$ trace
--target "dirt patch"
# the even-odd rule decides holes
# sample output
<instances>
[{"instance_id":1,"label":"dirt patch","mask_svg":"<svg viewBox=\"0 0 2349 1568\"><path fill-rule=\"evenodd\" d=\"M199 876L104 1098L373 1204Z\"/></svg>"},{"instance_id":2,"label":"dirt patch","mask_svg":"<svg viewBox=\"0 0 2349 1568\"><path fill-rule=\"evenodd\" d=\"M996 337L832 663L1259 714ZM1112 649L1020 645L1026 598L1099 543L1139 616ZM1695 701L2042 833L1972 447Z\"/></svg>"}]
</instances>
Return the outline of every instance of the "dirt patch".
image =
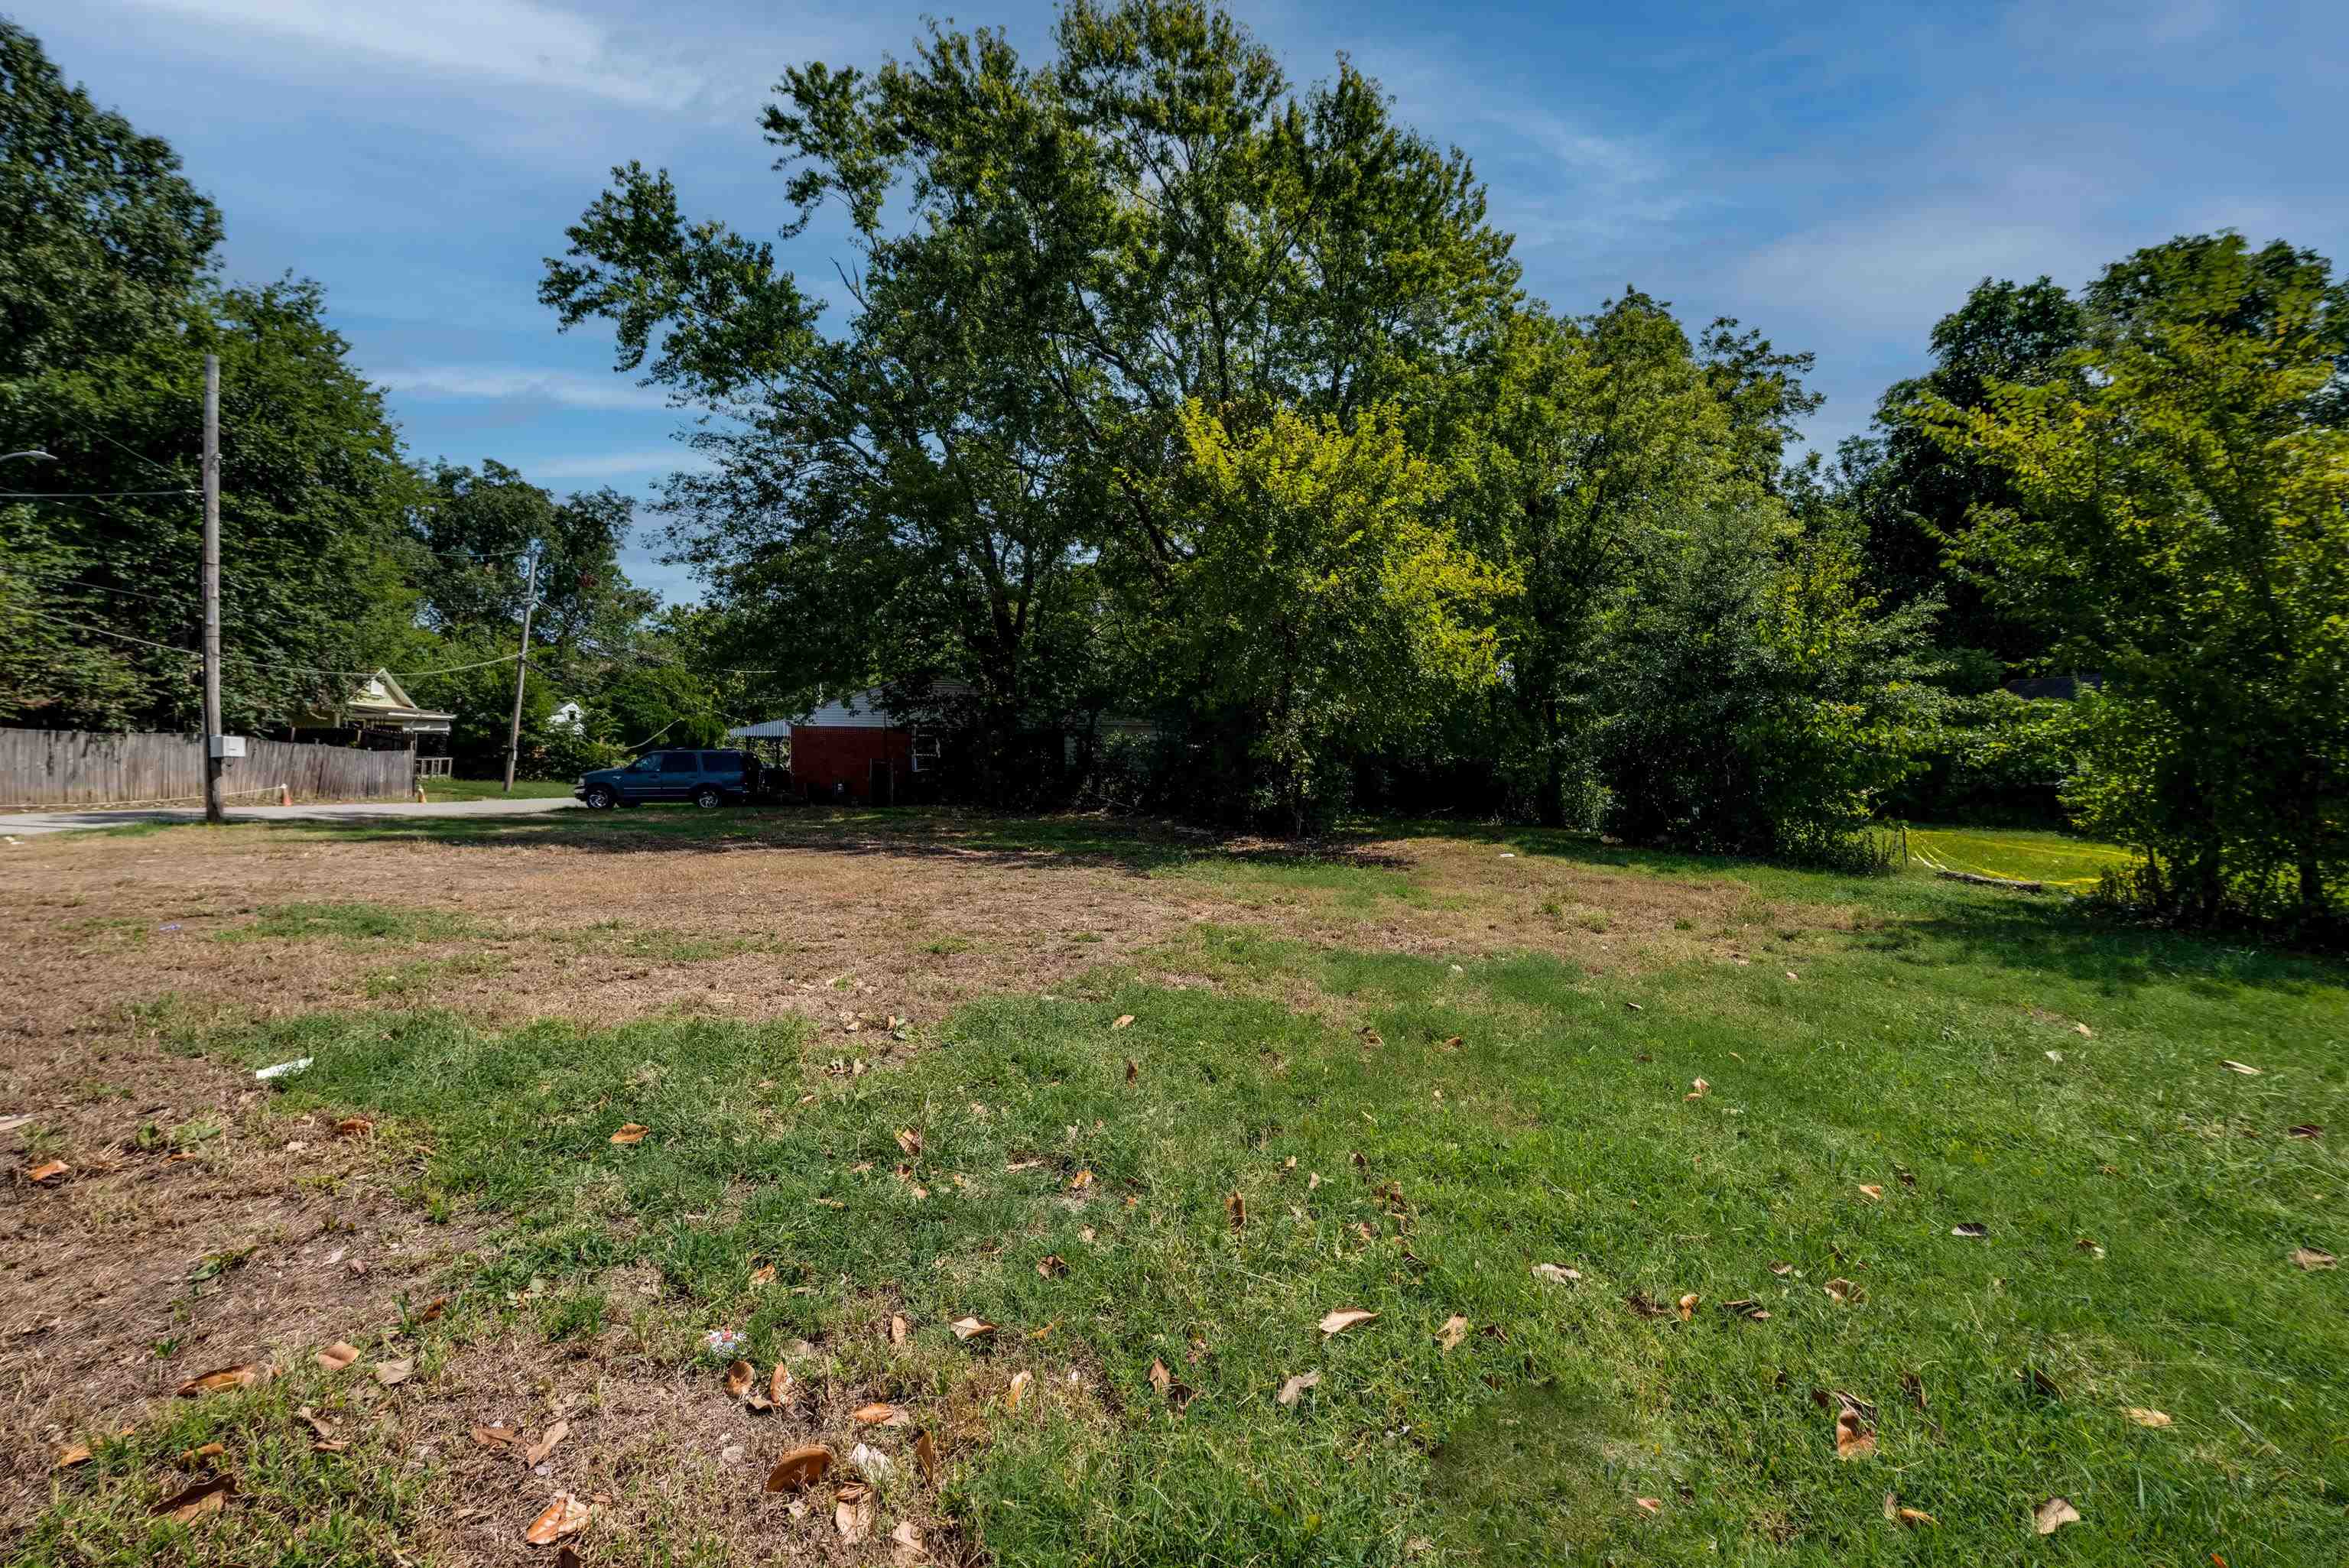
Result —
<instances>
[{"instance_id":1,"label":"dirt patch","mask_svg":"<svg viewBox=\"0 0 2349 1568\"><path fill-rule=\"evenodd\" d=\"M400 1298L426 1302L474 1239L463 1224L429 1225L397 1192L407 1156L364 1138L338 1137L330 1119L274 1116L249 1075L131 1043L33 1053L19 1035L4 1070L7 1106L36 1119L8 1134L19 1172L0 1202L0 1422L31 1440L0 1447L0 1525L17 1525L46 1494L49 1459L67 1440L140 1423L191 1377L225 1365L288 1362L337 1338L363 1344L398 1316ZM38 1186L22 1179L29 1140L72 1169Z\"/></svg>"}]
</instances>

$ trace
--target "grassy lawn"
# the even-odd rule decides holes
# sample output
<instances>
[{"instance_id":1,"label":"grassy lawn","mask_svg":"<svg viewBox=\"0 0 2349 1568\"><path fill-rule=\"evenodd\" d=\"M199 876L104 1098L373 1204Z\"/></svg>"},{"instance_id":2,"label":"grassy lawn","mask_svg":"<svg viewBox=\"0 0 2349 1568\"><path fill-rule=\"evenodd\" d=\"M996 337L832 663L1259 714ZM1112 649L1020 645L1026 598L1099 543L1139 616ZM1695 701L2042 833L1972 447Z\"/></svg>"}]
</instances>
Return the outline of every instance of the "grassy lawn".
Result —
<instances>
[{"instance_id":1,"label":"grassy lawn","mask_svg":"<svg viewBox=\"0 0 2349 1568\"><path fill-rule=\"evenodd\" d=\"M2094 888L2106 870L2124 870L2137 863L2138 856L2118 847L2049 831L2017 829L1984 829L1933 826L1909 828L1907 837L1911 856L1930 869L1941 869L2013 880L2040 881L2053 886L2083 892Z\"/></svg>"},{"instance_id":2,"label":"grassy lawn","mask_svg":"<svg viewBox=\"0 0 2349 1568\"><path fill-rule=\"evenodd\" d=\"M448 778L423 779L429 800L465 801L497 799L569 798L575 785L570 780L517 780L510 792L505 788L502 779L478 779Z\"/></svg>"},{"instance_id":3,"label":"grassy lawn","mask_svg":"<svg viewBox=\"0 0 2349 1568\"><path fill-rule=\"evenodd\" d=\"M437 1313L417 1299L337 1334L415 1370L396 1388L296 1358L275 1383L167 1406L57 1478L17 1540L23 1561L224 1563L486 1559L444 1522L456 1496L496 1517L506 1561L557 1484L596 1502L588 1563L909 1562L888 1532L908 1522L932 1561L1033 1563L2331 1563L2349 1559L2349 1306L2341 1272L2293 1261L2348 1243L2349 995L2333 964L2104 924L2071 906L1909 875L1872 881L1617 850L1540 832L1386 824L1376 853L1297 858L1077 823L721 813L518 825L495 841L606 852L770 853L745 833L834 834L848 854L992 856L1007 880L1102 875L1191 913L1141 944L1087 954L1123 916L1094 895L1059 977L1005 980L895 1029L834 1006L747 1024L718 1006L494 1025L390 983L347 1004L244 1013L160 1001L143 1016L173 1052L243 1069L312 1057L251 1115L286 1130L360 1115L422 1233L451 1236ZM454 916L401 918L380 886L364 905L289 903L245 917L249 943L429 965ZM770 912L726 939L594 923L546 942L608 962L775 965L792 920ZM462 1427L526 1383L578 1433L543 1480L511 1470L474 1485ZM759 1482L784 1446L822 1441L878 1491L870 1539L844 1542L828 1481L797 1518ZM238 1478L235 1528L149 1518L210 1440ZM666 1378L698 1400L657 1449L589 1449L586 1435L626 1424L631 1387ZM799 1393L780 1415L743 1416L701 1337L734 1329L761 1380L781 1361ZM402 1426L426 1400L448 1403L459 1437L421 1458ZM923 928L900 938L932 965L978 959ZM306 1407L353 1445L322 1455L294 1410ZM381 833L252 829L264 846ZM468 824L413 823L409 834L488 845ZM2034 1512L2059 1497L2080 1516L2043 1540Z\"/></svg>"}]
</instances>

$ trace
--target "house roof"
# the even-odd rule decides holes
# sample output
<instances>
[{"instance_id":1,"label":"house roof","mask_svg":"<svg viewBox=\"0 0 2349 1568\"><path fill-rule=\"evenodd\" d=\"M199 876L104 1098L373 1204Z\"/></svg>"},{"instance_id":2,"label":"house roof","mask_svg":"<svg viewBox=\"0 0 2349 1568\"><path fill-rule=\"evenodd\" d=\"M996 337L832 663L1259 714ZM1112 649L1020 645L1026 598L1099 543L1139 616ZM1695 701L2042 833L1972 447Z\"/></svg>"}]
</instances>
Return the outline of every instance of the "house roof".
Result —
<instances>
[{"instance_id":1,"label":"house roof","mask_svg":"<svg viewBox=\"0 0 2349 1568\"><path fill-rule=\"evenodd\" d=\"M795 728L850 728L880 729L901 727L924 716L919 713L896 714L884 707L884 688L874 687L848 695L797 717L770 720L728 730L730 738L783 738ZM933 697L948 698L968 695L973 688L965 682L935 682L930 688Z\"/></svg>"},{"instance_id":2,"label":"house roof","mask_svg":"<svg viewBox=\"0 0 2349 1568\"><path fill-rule=\"evenodd\" d=\"M338 724L347 719L363 725L371 721L398 721L409 724L433 724L444 729L455 716L449 711L427 709L418 706L389 672L379 669L343 700L336 711L317 710L313 717L329 717Z\"/></svg>"}]
</instances>

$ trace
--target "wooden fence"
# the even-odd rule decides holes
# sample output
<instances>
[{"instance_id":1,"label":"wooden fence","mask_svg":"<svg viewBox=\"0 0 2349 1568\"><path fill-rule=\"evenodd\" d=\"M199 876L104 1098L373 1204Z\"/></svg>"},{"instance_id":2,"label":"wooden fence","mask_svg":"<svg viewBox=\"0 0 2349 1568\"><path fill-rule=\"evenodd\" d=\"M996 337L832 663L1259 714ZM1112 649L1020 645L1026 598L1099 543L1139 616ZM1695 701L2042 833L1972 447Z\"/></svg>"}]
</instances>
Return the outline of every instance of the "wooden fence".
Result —
<instances>
[{"instance_id":1,"label":"wooden fence","mask_svg":"<svg viewBox=\"0 0 2349 1568\"><path fill-rule=\"evenodd\" d=\"M202 804L204 751L196 737L148 733L114 734L0 728L0 810ZM407 750L373 750L248 738L245 756L226 762L222 786L231 805L275 804L283 784L296 800L397 799L413 796L415 760Z\"/></svg>"}]
</instances>

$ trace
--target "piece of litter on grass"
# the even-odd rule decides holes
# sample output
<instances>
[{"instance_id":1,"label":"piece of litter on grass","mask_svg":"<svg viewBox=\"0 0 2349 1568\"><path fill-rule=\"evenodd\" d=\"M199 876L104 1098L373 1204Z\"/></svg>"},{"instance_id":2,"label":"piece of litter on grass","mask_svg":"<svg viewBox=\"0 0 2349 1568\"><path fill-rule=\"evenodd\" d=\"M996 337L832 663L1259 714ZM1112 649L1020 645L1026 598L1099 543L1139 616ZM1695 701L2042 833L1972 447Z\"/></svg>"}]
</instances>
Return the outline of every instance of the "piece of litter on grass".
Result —
<instances>
[{"instance_id":1,"label":"piece of litter on grass","mask_svg":"<svg viewBox=\"0 0 2349 1568\"><path fill-rule=\"evenodd\" d=\"M1512 859L1516 858L1514 852L1503 851L1499 853L1498 858L1506 859Z\"/></svg>"},{"instance_id":2,"label":"piece of litter on grass","mask_svg":"<svg viewBox=\"0 0 2349 1568\"><path fill-rule=\"evenodd\" d=\"M257 1069L254 1074L256 1079L268 1081L299 1073L312 1065L314 1057L305 1057Z\"/></svg>"},{"instance_id":3,"label":"piece of litter on grass","mask_svg":"<svg viewBox=\"0 0 2349 1568\"><path fill-rule=\"evenodd\" d=\"M2063 1052L2050 1049L2044 1053L2046 1059L2053 1063L2060 1064L2064 1061Z\"/></svg>"},{"instance_id":4,"label":"piece of litter on grass","mask_svg":"<svg viewBox=\"0 0 2349 1568\"><path fill-rule=\"evenodd\" d=\"M2080 1522L2082 1516L2067 1500L2059 1497L2049 1500L2039 1506L2034 1512L2034 1528L2037 1534L2049 1535L2066 1523Z\"/></svg>"},{"instance_id":5,"label":"piece of litter on grass","mask_svg":"<svg viewBox=\"0 0 2349 1568\"><path fill-rule=\"evenodd\" d=\"M2221 1061L2220 1065L2226 1069L2243 1076L2261 1076L2263 1069L2241 1062L2229 1059Z\"/></svg>"},{"instance_id":6,"label":"piece of litter on grass","mask_svg":"<svg viewBox=\"0 0 2349 1568\"><path fill-rule=\"evenodd\" d=\"M1953 1236L1967 1239L1985 1239L1989 1233L1985 1224L1975 1222L1965 1222L1952 1227L1950 1233Z\"/></svg>"},{"instance_id":7,"label":"piece of litter on grass","mask_svg":"<svg viewBox=\"0 0 2349 1568\"><path fill-rule=\"evenodd\" d=\"M739 1351L747 1342L744 1335L731 1329L720 1328L710 1330L706 1334L702 1342L705 1353L723 1356L730 1360L735 1358Z\"/></svg>"}]
</instances>

